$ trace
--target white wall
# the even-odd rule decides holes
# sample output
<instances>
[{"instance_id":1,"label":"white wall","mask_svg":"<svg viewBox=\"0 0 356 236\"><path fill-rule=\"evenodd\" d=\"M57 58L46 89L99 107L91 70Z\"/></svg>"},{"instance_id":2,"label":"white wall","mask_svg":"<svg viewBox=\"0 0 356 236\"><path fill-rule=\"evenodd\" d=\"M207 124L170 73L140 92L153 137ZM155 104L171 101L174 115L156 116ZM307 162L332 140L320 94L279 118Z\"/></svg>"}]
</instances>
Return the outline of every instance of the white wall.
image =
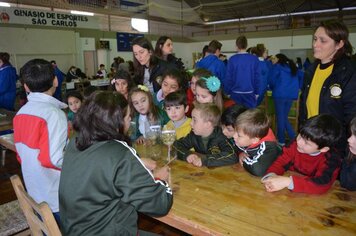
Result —
<instances>
[{"instance_id":1,"label":"white wall","mask_svg":"<svg viewBox=\"0 0 356 236\"><path fill-rule=\"evenodd\" d=\"M28 60L35 58L42 58L48 60L55 60L62 71L66 73L70 66L74 64L77 59L75 31L48 30L29 28L20 28L0 27L0 33L1 37L0 44L0 51L8 52L11 56L11 63L17 68L17 72Z\"/></svg>"}]
</instances>

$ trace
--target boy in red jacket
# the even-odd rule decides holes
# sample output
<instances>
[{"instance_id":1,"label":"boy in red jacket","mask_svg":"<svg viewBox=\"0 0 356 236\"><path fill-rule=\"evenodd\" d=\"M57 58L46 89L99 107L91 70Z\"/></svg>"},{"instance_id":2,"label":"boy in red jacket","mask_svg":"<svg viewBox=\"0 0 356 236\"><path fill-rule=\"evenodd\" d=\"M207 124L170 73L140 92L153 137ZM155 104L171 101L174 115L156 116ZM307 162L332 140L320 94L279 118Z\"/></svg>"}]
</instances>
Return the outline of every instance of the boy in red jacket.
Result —
<instances>
[{"instance_id":1,"label":"boy in red jacket","mask_svg":"<svg viewBox=\"0 0 356 236\"><path fill-rule=\"evenodd\" d=\"M267 171L265 176L262 178L262 182L268 192L278 191L286 187L293 192L300 192L314 194L320 194L328 191L336 179L340 170L341 158L336 152L334 148L341 136L341 125L332 115L322 114L309 119L302 128L296 140L290 146L283 149L283 154L277 158ZM297 173L292 173L289 177L283 176L284 172L289 170Z\"/></svg>"}]
</instances>

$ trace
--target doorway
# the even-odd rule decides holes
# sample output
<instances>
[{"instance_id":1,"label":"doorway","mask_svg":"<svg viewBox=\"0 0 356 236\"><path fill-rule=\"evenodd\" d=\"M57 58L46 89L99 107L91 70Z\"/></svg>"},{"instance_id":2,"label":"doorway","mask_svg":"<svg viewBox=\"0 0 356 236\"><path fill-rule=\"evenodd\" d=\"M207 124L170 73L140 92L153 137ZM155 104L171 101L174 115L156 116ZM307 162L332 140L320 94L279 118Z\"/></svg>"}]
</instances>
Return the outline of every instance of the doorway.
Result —
<instances>
[{"instance_id":1,"label":"doorway","mask_svg":"<svg viewBox=\"0 0 356 236\"><path fill-rule=\"evenodd\" d=\"M97 62L96 61L96 52L94 51L84 51L84 67L85 73L89 79L96 75Z\"/></svg>"}]
</instances>

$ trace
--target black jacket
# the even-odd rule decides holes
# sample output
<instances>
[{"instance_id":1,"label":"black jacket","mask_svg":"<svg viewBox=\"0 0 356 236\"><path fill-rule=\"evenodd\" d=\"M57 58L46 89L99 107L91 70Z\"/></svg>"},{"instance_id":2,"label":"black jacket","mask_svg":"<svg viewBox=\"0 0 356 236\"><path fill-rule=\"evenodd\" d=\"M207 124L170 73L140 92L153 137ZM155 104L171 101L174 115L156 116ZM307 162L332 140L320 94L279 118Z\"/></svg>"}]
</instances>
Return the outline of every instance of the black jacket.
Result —
<instances>
[{"instance_id":1,"label":"black jacket","mask_svg":"<svg viewBox=\"0 0 356 236\"><path fill-rule=\"evenodd\" d=\"M346 147L346 142L348 135L348 127L351 120L356 114L356 64L347 57L343 57L335 62L333 70L330 76L325 81L320 92L319 109L319 114L328 114L332 115L342 123L343 127L343 133L342 140L338 146L339 151L344 151ZM316 69L318 65L318 62L314 62L305 72L304 77L304 81L300 98L299 125L300 126L307 120L307 112L306 101L308 96L311 83Z\"/></svg>"},{"instance_id":2,"label":"black jacket","mask_svg":"<svg viewBox=\"0 0 356 236\"><path fill-rule=\"evenodd\" d=\"M178 140L173 144L174 147L177 151L177 155L178 159L185 160L189 155L194 153L198 155L202 159L202 163L204 166L213 167L220 166L229 165L237 163L237 159L233 145L230 142L222 132L221 127L215 127L215 128L211 135L207 139L207 144L205 147L202 137L194 134L193 130L185 137ZM195 152L190 149L194 148Z\"/></svg>"}]
</instances>

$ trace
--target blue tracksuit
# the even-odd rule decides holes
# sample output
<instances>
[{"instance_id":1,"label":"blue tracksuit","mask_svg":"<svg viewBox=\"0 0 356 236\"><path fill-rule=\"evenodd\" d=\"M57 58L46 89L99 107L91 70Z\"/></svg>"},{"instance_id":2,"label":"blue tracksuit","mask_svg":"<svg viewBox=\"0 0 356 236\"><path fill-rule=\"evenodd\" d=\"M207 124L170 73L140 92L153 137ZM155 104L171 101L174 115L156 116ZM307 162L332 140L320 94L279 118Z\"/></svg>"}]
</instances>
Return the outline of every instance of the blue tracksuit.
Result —
<instances>
[{"instance_id":1,"label":"blue tracksuit","mask_svg":"<svg viewBox=\"0 0 356 236\"><path fill-rule=\"evenodd\" d=\"M220 81L223 81L225 77L226 72L226 68L225 63L220 60L216 55L212 54L210 54L202 59L196 64L196 68L203 68L208 70L214 75L220 79Z\"/></svg>"},{"instance_id":2,"label":"blue tracksuit","mask_svg":"<svg viewBox=\"0 0 356 236\"><path fill-rule=\"evenodd\" d=\"M258 95L260 91L260 84L259 80L260 76L260 65L258 58L254 55L246 53L237 53L229 59L227 69L225 80L223 81L223 85L225 93L231 96L231 98L238 104L244 105L249 108L253 108L256 107L256 95Z\"/></svg>"},{"instance_id":3,"label":"blue tracksuit","mask_svg":"<svg viewBox=\"0 0 356 236\"><path fill-rule=\"evenodd\" d=\"M287 131L288 135L291 140L295 138L295 132L288 119L288 115L293 101L298 99L299 91L302 85L303 75L302 71L298 70L297 74L293 76L289 66L284 66L278 63L273 66L271 71L268 77L269 86L272 91L272 97L274 101L277 120L277 137L279 143L285 143L285 131Z\"/></svg>"},{"instance_id":4,"label":"blue tracksuit","mask_svg":"<svg viewBox=\"0 0 356 236\"><path fill-rule=\"evenodd\" d=\"M0 69L0 108L3 108L9 110L14 110L15 101L16 97L16 82L17 78L16 69L10 64L4 64Z\"/></svg>"}]
</instances>

